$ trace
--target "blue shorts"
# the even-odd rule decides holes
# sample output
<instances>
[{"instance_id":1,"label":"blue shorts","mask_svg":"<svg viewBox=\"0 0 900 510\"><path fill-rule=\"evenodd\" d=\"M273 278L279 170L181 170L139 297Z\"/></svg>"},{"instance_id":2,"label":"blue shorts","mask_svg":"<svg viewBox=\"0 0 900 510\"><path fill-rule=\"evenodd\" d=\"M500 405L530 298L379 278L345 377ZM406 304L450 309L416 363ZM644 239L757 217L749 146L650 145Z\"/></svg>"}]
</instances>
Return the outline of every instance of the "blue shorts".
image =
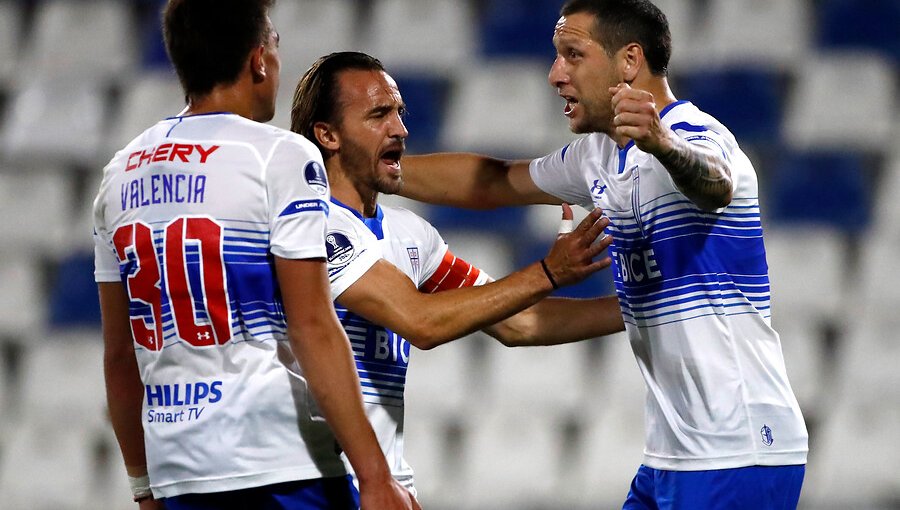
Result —
<instances>
[{"instance_id":1,"label":"blue shorts","mask_svg":"<svg viewBox=\"0 0 900 510\"><path fill-rule=\"evenodd\" d=\"M162 499L167 510L218 510L230 508L240 509L273 510L359 510L360 505L358 492L354 486L351 476L328 478L288 482L234 491L204 494L186 494Z\"/></svg>"},{"instance_id":2,"label":"blue shorts","mask_svg":"<svg viewBox=\"0 0 900 510\"><path fill-rule=\"evenodd\" d=\"M633 481L622 510L793 510L797 508L806 465L791 466L754 466L742 468L700 471L675 471L659 470L641 466Z\"/></svg>"}]
</instances>

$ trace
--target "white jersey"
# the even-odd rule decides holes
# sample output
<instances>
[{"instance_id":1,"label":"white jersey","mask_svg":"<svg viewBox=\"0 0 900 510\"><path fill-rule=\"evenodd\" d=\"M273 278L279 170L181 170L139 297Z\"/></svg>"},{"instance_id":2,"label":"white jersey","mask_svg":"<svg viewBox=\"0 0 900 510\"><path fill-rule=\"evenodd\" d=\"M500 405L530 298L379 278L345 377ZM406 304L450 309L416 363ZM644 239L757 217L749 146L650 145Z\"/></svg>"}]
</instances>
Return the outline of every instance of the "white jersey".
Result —
<instances>
[{"instance_id":1,"label":"white jersey","mask_svg":"<svg viewBox=\"0 0 900 510\"><path fill-rule=\"evenodd\" d=\"M778 334L771 328L768 275L759 210L757 179L751 164L726 127L688 102L680 101L661 111L662 121L688 142L717 150L731 163L735 191L730 206L715 212L703 212L678 191L666 169L656 159L634 147L633 141L621 150L609 136L594 133L578 139L562 149L530 163L531 179L543 190L567 202L602 208L611 223L608 229L614 240L610 253L614 262L616 288L632 347L647 386L644 464L651 468L683 471L733 468L754 465L789 465L806 463L807 433L802 415L787 378Z\"/></svg>"},{"instance_id":2,"label":"white jersey","mask_svg":"<svg viewBox=\"0 0 900 510\"><path fill-rule=\"evenodd\" d=\"M173 118L157 123L116 154L105 169L100 191L94 204L97 282L122 281L129 293L132 330L140 373L145 389L142 417L151 487L156 497L228 491L283 482L347 474L346 468L335 450L335 439L310 398L307 383L291 351L272 256L294 259L326 257L324 239L330 191L319 151L307 140L293 133L226 113Z\"/></svg>"},{"instance_id":3,"label":"white jersey","mask_svg":"<svg viewBox=\"0 0 900 510\"><path fill-rule=\"evenodd\" d=\"M449 272L454 262L466 264L452 256L437 230L422 218L403 208L378 206L375 218L364 218L356 211L332 199L326 242L328 253L328 268L333 298L337 299L382 257L408 276L415 286L424 292L433 292L451 288L486 283L488 275L470 267L465 282ZM335 308L352 344L367 413L394 477L407 488L413 489L413 470L403 457L404 390L411 345L397 334L382 326L375 324L335 303Z\"/></svg>"}]
</instances>

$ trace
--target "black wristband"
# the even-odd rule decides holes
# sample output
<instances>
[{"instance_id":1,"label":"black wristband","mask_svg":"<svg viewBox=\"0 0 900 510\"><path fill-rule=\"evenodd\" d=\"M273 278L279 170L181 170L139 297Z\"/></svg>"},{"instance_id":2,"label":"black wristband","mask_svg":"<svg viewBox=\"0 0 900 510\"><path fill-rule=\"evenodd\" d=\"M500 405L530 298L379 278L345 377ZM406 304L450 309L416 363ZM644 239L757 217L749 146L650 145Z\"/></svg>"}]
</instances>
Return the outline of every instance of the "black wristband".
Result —
<instances>
[{"instance_id":1,"label":"black wristband","mask_svg":"<svg viewBox=\"0 0 900 510\"><path fill-rule=\"evenodd\" d=\"M551 284L554 289L559 289L559 287L548 268L544 259L541 259L540 263L542 268Z\"/></svg>"}]
</instances>

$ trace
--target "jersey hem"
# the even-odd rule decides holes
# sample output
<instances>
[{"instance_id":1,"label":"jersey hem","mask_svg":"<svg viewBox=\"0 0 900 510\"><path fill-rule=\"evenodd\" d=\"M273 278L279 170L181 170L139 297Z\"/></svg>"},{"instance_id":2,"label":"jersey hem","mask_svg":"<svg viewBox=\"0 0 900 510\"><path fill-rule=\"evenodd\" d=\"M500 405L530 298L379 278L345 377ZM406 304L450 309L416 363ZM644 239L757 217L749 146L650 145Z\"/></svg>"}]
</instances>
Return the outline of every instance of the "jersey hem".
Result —
<instances>
[{"instance_id":1,"label":"jersey hem","mask_svg":"<svg viewBox=\"0 0 900 510\"><path fill-rule=\"evenodd\" d=\"M645 453L643 462L645 466L655 469L674 471L694 471L727 469L747 467L756 465L763 466L800 465L806 464L808 450L794 451L763 453L749 453L730 456L704 459L669 458L650 455Z\"/></svg>"},{"instance_id":2,"label":"jersey hem","mask_svg":"<svg viewBox=\"0 0 900 510\"><path fill-rule=\"evenodd\" d=\"M341 464L337 464L331 469L308 468L283 470L264 473L220 478L214 479L181 481L160 485L151 485L151 490L155 498L163 498L192 493L215 493L246 489L286 482L343 476L348 474Z\"/></svg>"}]
</instances>

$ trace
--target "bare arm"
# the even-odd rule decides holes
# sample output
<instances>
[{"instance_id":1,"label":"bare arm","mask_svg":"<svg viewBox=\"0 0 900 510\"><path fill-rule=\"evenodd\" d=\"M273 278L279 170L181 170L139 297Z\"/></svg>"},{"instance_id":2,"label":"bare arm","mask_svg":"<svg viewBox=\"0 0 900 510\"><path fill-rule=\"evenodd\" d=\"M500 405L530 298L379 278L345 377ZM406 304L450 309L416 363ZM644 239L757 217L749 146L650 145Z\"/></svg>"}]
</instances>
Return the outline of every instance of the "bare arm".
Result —
<instances>
[{"instance_id":1,"label":"bare arm","mask_svg":"<svg viewBox=\"0 0 900 510\"><path fill-rule=\"evenodd\" d=\"M731 202L733 191L730 164L721 154L706 148L686 142L661 121L652 94L643 90L633 89L625 83L610 89L614 94L612 101L615 112L616 134L621 137L633 139L638 148L656 157L669 172L675 184L683 194L701 209L712 210L727 206Z\"/></svg>"},{"instance_id":2,"label":"bare arm","mask_svg":"<svg viewBox=\"0 0 900 510\"><path fill-rule=\"evenodd\" d=\"M617 296L606 296L592 299L547 298L525 310L501 322L485 328L486 332L508 347L522 346L551 345L566 343L613 334L624 330L624 324Z\"/></svg>"},{"instance_id":3,"label":"bare arm","mask_svg":"<svg viewBox=\"0 0 900 510\"><path fill-rule=\"evenodd\" d=\"M98 283L102 322L102 332L104 343L104 374L108 407L111 423L125 463L127 475L135 478L147 475L144 437L141 418L144 390L136 360L129 319L129 299L123 285L117 282L107 283ZM145 509L162 508L161 503L150 499L141 502L140 508Z\"/></svg>"},{"instance_id":4,"label":"bare arm","mask_svg":"<svg viewBox=\"0 0 900 510\"><path fill-rule=\"evenodd\" d=\"M338 303L375 323L390 328L419 348L428 349L486 327L534 304L554 289L540 263L534 263L500 280L479 287L468 287L429 294L420 292L404 274L386 261L380 260L359 279L338 297ZM567 285L581 280L591 274L610 265L611 261L608 257L597 261L592 260L610 244L610 238L592 244L608 224L608 219L600 217L600 210L594 210L579 225L573 233L559 238L545 259L549 271L558 285Z\"/></svg>"},{"instance_id":5,"label":"bare arm","mask_svg":"<svg viewBox=\"0 0 900 510\"><path fill-rule=\"evenodd\" d=\"M490 209L503 206L534 204L561 204L559 199L542 191L534 184L529 172L529 161L506 161L470 153L440 153L420 156L404 156L402 160L404 183L400 195L424 202L478 209Z\"/></svg>"},{"instance_id":6,"label":"bare arm","mask_svg":"<svg viewBox=\"0 0 900 510\"><path fill-rule=\"evenodd\" d=\"M364 411L359 381L349 342L336 316L330 297L324 259L292 260L275 257L276 272L281 289L291 345L318 405L351 463L359 481L363 509L400 508L414 508L406 491L392 479L387 463Z\"/></svg>"}]
</instances>

